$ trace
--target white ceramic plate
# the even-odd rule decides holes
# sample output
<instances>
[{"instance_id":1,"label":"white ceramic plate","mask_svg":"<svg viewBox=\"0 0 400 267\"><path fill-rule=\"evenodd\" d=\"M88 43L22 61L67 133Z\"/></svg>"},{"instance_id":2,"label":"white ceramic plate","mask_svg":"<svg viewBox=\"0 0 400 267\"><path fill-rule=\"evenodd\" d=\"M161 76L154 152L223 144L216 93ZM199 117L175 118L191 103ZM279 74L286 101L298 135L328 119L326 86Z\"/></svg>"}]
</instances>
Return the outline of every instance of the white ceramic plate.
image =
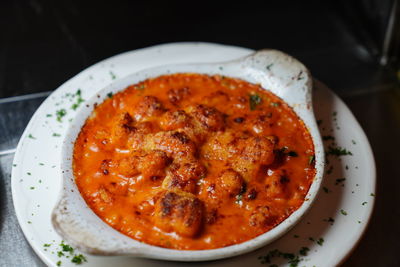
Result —
<instances>
[{"instance_id":1,"label":"white ceramic plate","mask_svg":"<svg viewBox=\"0 0 400 267\"><path fill-rule=\"evenodd\" d=\"M61 186L62 177L60 168L62 140L70 120L76 112L71 108L78 100L76 93L80 89L82 99L88 99L115 80L145 68L168 64L200 62L216 62L234 59L252 53L250 49L203 43L177 43L157 46L125 53L103 61L85 70L58 88L41 106L34 115L21 138L15 155L12 176L12 192L16 213L23 232L35 251L48 265L56 266L58 261L62 261L62 266L74 266L68 253L64 252L64 256L58 257L57 252L61 250L61 239L51 226L51 212L57 201ZM208 266L252 266L261 265L262 260L258 256L263 256L276 249L284 253L293 253L300 261L299 266L333 266L342 262L355 246L365 229L373 208L375 188L375 165L371 149L365 135L352 114L342 101L321 83L316 82L314 94L314 106L316 117L322 120L320 127L323 136L330 136L325 145L326 151L340 152L345 150L333 150L329 148L344 148L353 154L340 156L328 155L327 174L322 190L310 211L302 221L283 237L266 247L245 255L225 260L203 263ZM142 266L189 265L194 263L181 263L124 257L99 257L86 255L87 261L86 266ZM271 257L271 264L289 265L290 255L275 253L275 257ZM306 256L298 253L303 246L310 249Z\"/></svg>"}]
</instances>

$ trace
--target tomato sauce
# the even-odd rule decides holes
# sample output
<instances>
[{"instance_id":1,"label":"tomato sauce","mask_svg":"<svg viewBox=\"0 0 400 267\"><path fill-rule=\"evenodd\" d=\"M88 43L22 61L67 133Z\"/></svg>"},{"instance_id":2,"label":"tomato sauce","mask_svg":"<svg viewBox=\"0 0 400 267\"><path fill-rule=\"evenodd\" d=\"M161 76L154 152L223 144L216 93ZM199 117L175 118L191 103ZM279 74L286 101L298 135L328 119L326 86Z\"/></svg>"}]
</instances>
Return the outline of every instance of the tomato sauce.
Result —
<instances>
[{"instance_id":1,"label":"tomato sauce","mask_svg":"<svg viewBox=\"0 0 400 267\"><path fill-rule=\"evenodd\" d=\"M135 239L152 245L183 250L210 249L223 247L244 242L268 231L276 226L302 205L315 175L313 142L307 129L291 108L279 98L258 85L241 80L217 75L213 76L190 73L180 73L152 78L131 86L107 99L96 107L82 128L74 146L73 165L75 179L81 194L91 209L105 222L122 233Z\"/></svg>"}]
</instances>

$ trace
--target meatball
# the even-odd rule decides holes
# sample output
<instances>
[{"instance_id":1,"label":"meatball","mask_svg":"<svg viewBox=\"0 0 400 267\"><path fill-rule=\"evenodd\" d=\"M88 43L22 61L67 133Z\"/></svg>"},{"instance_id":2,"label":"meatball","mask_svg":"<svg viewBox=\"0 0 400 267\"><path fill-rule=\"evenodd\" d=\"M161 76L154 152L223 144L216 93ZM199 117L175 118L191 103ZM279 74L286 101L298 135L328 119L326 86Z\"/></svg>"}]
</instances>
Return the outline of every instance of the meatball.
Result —
<instances>
[{"instance_id":1,"label":"meatball","mask_svg":"<svg viewBox=\"0 0 400 267\"><path fill-rule=\"evenodd\" d=\"M179 105L181 101L190 96L190 89L187 87L182 87L184 88L174 89L170 89L167 93L169 101L174 105Z\"/></svg>"},{"instance_id":2,"label":"meatball","mask_svg":"<svg viewBox=\"0 0 400 267\"><path fill-rule=\"evenodd\" d=\"M205 158L213 160L220 160L228 162L233 170L241 174L246 181L248 181L257 176L262 166L271 164L274 160L274 152L273 154L274 145L269 138L265 137L253 136L246 133L238 133L230 131L225 131L227 132L214 134L203 146L202 153Z\"/></svg>"},{"instance_id":3,"label":"meatball","mask_svg":"<svg viewBox=\"0 0 400 267\"><path fill-rule=\"evenodd\" d=\"M233 197L241 193L245 186L244 181L241 175L235 171L231 169L228 169L221 173L221 174L218 178L218 184L221 189L227 193L231 197Z\"/></svg>"},{"instance_id":4,"label":"meatball","mask_svg":"<svg viewBox=\"0 0 400 267\"><path fill-rule=\"evenodd\" d=\"M158 99L157 97L153 96L145 96L139 104L137 108L137 112L135 114L135 118L138 122L139 121L143 120L149 117L158 116L162 115L165 111L165 110L162 104Z\"/></svg>"},{"instance_id":5,"label":"meatball","mask_svg":"<svg viewBox=\"0 0 400 267\"><path fill-rule=\"evenodd\" d=\"M165 167L167 166L169 159L167 156L165 152L159 151L155 150L157 151L152 151L144 156L140 157L137 167L138 171L142 174L144 178L149 178L154 179L154 177L159 177L164 176L165 171Z\"/></svg>"},{"instance_id":6,"label":"meatball","mask_svg":"<svg viewBox=\"0 0 400 267\"><path fill-rule=\"evenodd\" d=\"M137 145L136 149L140 149L144 151L159 150L165 152L169 157L186 156L193 156L196 152L196 146L192 140L183 132L177 131L167 131L165 132L159 132L155 134L149 134L144 136L142 142L134 143Z\"/></svg>"},{"instance_id":7,"label":"meatball","mask_svg":"<svg viewBox=\"0 0 400 267\"><path fill-rule=\"evenodd\" d=\"M274 170L270 176L266 177L265 185L265 189L268 197L275 198L286 198L288 197L287 193L288 193L286 188L290 182L290 178L288 176L285 171L279 170Z\"/></svg>"},{"instance_id":8,"label":"meatball","mask_svg":"<svg viewBox=\"0 0 400 267\"><path fill-rule=\"evenodd\" d=\"M274 213L269 206L258 206L252 213L249 219L249 224L252 226L262 228L269 227L273 227L276 223L278 218Z\"/></svg>"},{"instance_id":9,"label":"meatball","mask_svg":"<svg viewBox=\"0 0 400 267\"><path fill-rule=\"evenodd\" d=\"M186 127L190 125L191 119L191 118L185 111L181 110L176 110L178 111L167 111L163 116L161 119L160 124L161 128L168 131L170 130L174 130Z\"/></svg>"},{"instance_id":10,"label":"meatball","mask_svg":"<svg viewBox=\"0 0 400 267\"><path fill-rule=\"evenodd\" d=\"M225 125L225 118L224 114L219 111L215 108L213 107L209 107L205 105L197 105L197 106L189 108L190 112L190 114L194 117L195 121L196 122L204 128L209 131L219 131L224 129Z\"/></svg>"},{"instance_id":11,"label":"meatball","mask_svg":"<svg viewBox=\"0 0 400 267\"><path fill-rule=\"evenodd\" d=\"M203 203L196 197L192 194L179 191L165 191L158 200L155 205L155 211L154 222L157 227L167 232L174 232L185 237L193 237L197 235L201 228L203 213Z\"/></svg>"},{"instance_id":12,"label":"meatball","mask_svg":"<svg viewBox=\"0 0 400 267\"><path fill-rule=\"evenodd\" d=\"M168 174L163 183L163 188L168 189L177 188L183 191L194 193L196 192L196 183L198 179L203 178L206 174L206 170L204 166L200 164L200 162L194 159L190 160L186 160L182 162L174 163L172 164L168 170Z\"/></svg>"}]
</instances>

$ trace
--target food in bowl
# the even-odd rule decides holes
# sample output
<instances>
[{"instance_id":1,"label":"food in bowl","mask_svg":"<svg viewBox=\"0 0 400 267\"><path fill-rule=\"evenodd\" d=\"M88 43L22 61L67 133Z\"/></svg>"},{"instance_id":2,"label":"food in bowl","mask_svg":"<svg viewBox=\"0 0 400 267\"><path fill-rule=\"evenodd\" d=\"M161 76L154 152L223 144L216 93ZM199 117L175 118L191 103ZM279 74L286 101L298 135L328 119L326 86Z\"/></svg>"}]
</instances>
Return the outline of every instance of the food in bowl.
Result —
<instances>
[{"instance_id":1,"label":"food in bowl","mask_svg":"<svg viewBox=\"0 0 400 267\"><path fill-rule=\"evenodd\" d=\"M77 186L86 203L99 217L113 228L134 239L151 245L182 250L199 250L219 248L241 243L267 232L278 225L301 206L314 179L316 172L314 161L314 145L310 134L303 122L285 102L260 86L243 80L221 76L190 73L177 73L144 80L110 97L96 107L82 128L74 145L73 160L73 170Z\"/></svg>"}]
</instances>

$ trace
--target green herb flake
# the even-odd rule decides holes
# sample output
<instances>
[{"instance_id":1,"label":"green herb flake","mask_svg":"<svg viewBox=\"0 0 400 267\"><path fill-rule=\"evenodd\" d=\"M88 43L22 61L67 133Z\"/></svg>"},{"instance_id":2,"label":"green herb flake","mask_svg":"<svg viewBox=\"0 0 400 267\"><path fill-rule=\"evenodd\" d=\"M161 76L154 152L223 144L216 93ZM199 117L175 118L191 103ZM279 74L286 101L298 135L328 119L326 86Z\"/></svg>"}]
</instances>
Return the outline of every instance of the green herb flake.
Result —
<instances>
[{"instance_id":1,"label":"green herb flake","mask_svg":"<svg viewBox=\"0 0 400 267\"><path fill-rule=\"evenodd\" d=\"M324 239L323 238L319 238L316 242L318 245L322 246L324 242Z\"/></svg>"},{"instance_id":2,"label":"green herb flake","mask_svg":"<svg viewBox=\"0 0 400 267\"><path fill-rule=\"evenodd\" d=\"M44 163L39 163L40 166L44 166Z\"/></svg>"},{"instance_id":3,"label":"green herb flake","mask_svg":"<svg viewBox=\"0 0 400 267\"><path fill-rule=\"evenodd\" d=\"M329 223L330 223L332 226L335 221L332 217L331 217L330 217L327 219L322 220Z\"/></svg>"},{"instance_id":4,"label":"green herb flake","mask_svg":"<svg viewBox=\"0 0 400 267\"><path fill-rule=\"evenodd\" d=\"M72 263L74 263L78 265L78 264L82 264L83 262L87 262L87 259L81 254L77 255L75 255L71 260Z\"/></svg>"},{"instance_id":5,"label":"green herb flake","mask_svg":"<svg viewBox=\"0 0 400 267\"><path fill-rule=\"evenodd\" d=\"M36 188L32 186L31 185L30 190L34 190Z\"/></svg>"},{"instance_id":6,"label":"green herb flake","mask_svg":"<svg viewBox=\"0 0 400 267\"><path fill-rule=\"evenodd\" d=\"M367 204L369 202L363 202L362 204L363 206Z\"/></svg>"},{"instance_id":7,"label":"green herb flake","mask_svg":"<svg viewBox=\"0 0 400 267\"><path fill-rule=\"evenodd\" d=\"M53 133L52 136L55 137L60 137L62 135L58 133Z\"/></svg>"},{"instance_id":8,"label":"green herb flake","mask_svg":"<svg viewBox=\"0 0 400 267\"><path fill-rule=\"evenodd\" d=\"M273 107L279 107L280 105L280 103L276 102L272 102L271 105Z\"/></svg>"},{"instance_id":9,"label":"green herb flake","mask_svg":"<svg viewBox=\"0 0 400 267\"><path fill-rule=\"evenodd\" d=\"M70 107L74 110L76 110L80 105L82 103L85 101L81 96L81 91L79 88L73 97L77 96L75 97L77 97L76 102Z\"/></svg>"},{"instance_id":10,"label":"green herb flake","mask_svg":"<svg viewBox=\"0 0 400 267\"><path fill-rule=\"evenodd\" d=\"M299 254L303 256L307 256L309 251L311 250L307 247L303 247L299 250Z\"/></svg>"},{"instance_id":11,"label":"green herb flake","mask_svg":"<svg viewBox=\"0 0 400 267\"><path fill-rule=\"evenodd\" d=\"M373 193L371 193L370 196L375 197L375 194Z\"/></svg>"},{"instance_id":12,"label":"green herb flake","mask_svg":"<svg viewBox=\"0 0 400 267\"><path fill-rule=\"evenodd\" d=\"M17 165L18 164L13 164L13 167L16 167Z\"/></svg>"},{"instance_id":13,"label":"green herb flake","mask_svg":"<svg viewBox=\"0 0 400 267\"><path fill-rule=\"evenodd\" d=\"M61 257L65 255L62 251L58 251L57 254L58 257Z\"/></svg>"},{"instance_id":14,"label":"green herb flake","mask_svg":"<svg viewBox=\"0 0 400 267\"><path fill-rule=\"evenodd\" d=\"M46 114L46 117L52 117L54 115L50 114Z\"/></svg>"},{"instance_id":15,"label":"green herb flake","mask_svg":"<svg viewBox=\"0 0 400 267\"><path fill-rule=\"evenodd\" d=\"M62 264L61 260L60 262L59 260L56 264L58 265L56 266L61 266Z\"/></svg>"},{"instance_id":16,"label":"green herb flake","mask_svg":"<svg viewBox=\"0 0 400 267\"><path fill-rule=\"evenodd\" d=\"M113 93L111 92L110 91L107 95L108 98L112 98L113 97Z\"/></svg>"},{"instance_id":17,"label":"green herb flake","mask_svg":"<svg viewBox=\"0 0 400 267\"><path fill-rule=\"evenodd\" d=\"M112 80L115 80L116 79L116 75L111 71L109 71L109 73L111 77Z\"/></svg>"},{"instance_id":18,"label":"green herb flake","mask_svg":"<svg viewBox=\"0 0 400 267\"><path fill-rule=\"evenodd\" d=\"M355 145L357 143L353 140L351 140L353 145Z\"/></svg>"},{"instance_id":19,"label":"green herb flake","mask_svg":"<svg viewBox=\"0 0 400 267\"><path fill-rule=\"evenodd\" d=\"M324 185L323 189L325 193L329 193L331 191L326 187Z\"/></svg>"},{"instance_id":20,"label":"green herb flake","mask_svg":"<svg viewBox=\"0 0 400 267\"><path fill-rule=\"evenodd\" d=\"M261 104L262 100L260 96L256 94L251 94L249 97L249 102L250 110L254 110L258 107L257 106Z\"/></svg>"},{"instance_id":21,"label":"green herb flake","mask_svg":"<svg viewBox=\"0 0 400 267\"><path fill-rule=\"evenodd\" d=\"M31 175L31 172L27 172L27 175Z\"/></svg>"},{"instance_id":22,"label":"green herb flake","mask_svg":"<svg viewBox=\"0 0 400 267\"><path fill-rule=\"evenodd\" d=\"M32 222L31 221L27 221L28 224L32 224Z\"/></svg>"},{"instance_id":23,"label":"green herb flake","mask_svg":"<svg viewBox=\"0 0 400 267\"><path fill-rule=\"evenodd\" d=\"M340 211L342 215L347 216L348 214L345 210L341 209Z\"/></svg>"},{"instance_id":24,"label":"green herb flake","mask_svg":"<svg viewBox=\"0 0 400 267\"><path fill-rule=\"evenodd\" d=\"M311 155L310 157L309 155L308 165L312 165L314 163L315 159L315 155Z\"/></svg>"},{"instance_id":25,"label":"green herb flake","mask_svg":"<svg viewBox=\"0 0 400 267\"><path fill-rule=\"evenodd\" d=\"M62 118L67 114L67 111L64 109L59 109L61 110L57 110L56 113L56 118L58 122L62 122Z\"/></svg>"},{"instance_id":26,"label":"green herb flake","mask_svg":"<svg viewBox=\"0 0 400 267\"><path fill-rule=\"evenodd\" d=\"M267 64L266 69L270 71L272 66L275 64L273 63L272 63L268 65Z\"/></svg>"},{"instance_id":27,"label":"green herb flake","mask_svg":"<svg viewBox=\"0 0 400 267\"><path fill-rule=\"evenodd\" d=\"M328 146L328 151L325 153L328 155L332 155L337 157L347 155L353 155L352 153L344 148L338 147L334 147Z\"/></svg>"},{"instance_id":28,"label":"green herb flake","mask_svg":"<svg viewBox=\"0 0 400 267\"><path fill-rule=\"evenodd\" d=\"M347 178L339 178L337 179L336 180L335 185L338 185L343 183L346 179Z\"/></svg>"},{"instance_id":29,"label":"green herb flake","mask_svg":"<svg viewBox=\"0 0 400 267\"><path fill-rule=\"evenodd\" d=\"M243 195L242 194L238 194L236 197L235 203L239 205L243 204L242 203Z\"/></svg>"},{"instance_id":30,"label":"green herb flake","mask_svg":"<svg viewBox=\"0 0 400 267\"><path fill-rule=\"evenodd\" d=\"M142 84L136 85L133 87L137 90L144 90L146 87L144 83L140 83Z\"/></svg>"},{"instance_id":31,"label":"green herb flake","mask_svg":"<svg viewBox=\"0 0 400 267\"><path fill-rule=\"evenodd\" d=\"M298 156L297 152L293 151L289 151L288 154L290 157L298 157Z\"/></svg>"},{"instance_id":32,"label":"green herb flake","mask_svg":"<svg viewBox=\"0 0 400 267\"><path fill-rule=\"evenodd\" d=\"M335 138L334 136L327 135L329 136L324 136L321 138L325 141L332 140L332 141L336 139Z\"/></svg>"},{"instance_id":33,"label":"green herb flake","mask_svg":"<svg viewBox=\"0 0 400 267\"><path fill-rule=\"evenodd\" d=\"M36 139L31 133L30 135L29 133L28 138L32 139Z\"/></svg>"},{"instance_id":34,"label":"green herb flake","mask_svg":"<svg viewBox=\"0 0 400 267\"><path fill-rule=\"evenodd\" d=\"M358 221L359 224L361 224L361 221Z\"/></svg>"},{"instance_id":35,"label":"green herb flake","mask_svg":"<svg viewBox=\"0 0 400 267\"><path fill-rule=\"evenodd\" d=\"M43 243L43 247L50 247L52 245L50 244L45 243L44 245Z\"/></svg>"},{"instance_id":36,"label":"green herb flake","mask_svg":"<svg viewBox=\"0 0 400 267\"><path fill-rule=\"evenodd\" d=\"M63 240L60 244L61 248L62 246L62 251L66 252L70 252L68 253L73 254L74 250L70 245L64 243L64 242Z\"/></svg>"}]
</instances>

